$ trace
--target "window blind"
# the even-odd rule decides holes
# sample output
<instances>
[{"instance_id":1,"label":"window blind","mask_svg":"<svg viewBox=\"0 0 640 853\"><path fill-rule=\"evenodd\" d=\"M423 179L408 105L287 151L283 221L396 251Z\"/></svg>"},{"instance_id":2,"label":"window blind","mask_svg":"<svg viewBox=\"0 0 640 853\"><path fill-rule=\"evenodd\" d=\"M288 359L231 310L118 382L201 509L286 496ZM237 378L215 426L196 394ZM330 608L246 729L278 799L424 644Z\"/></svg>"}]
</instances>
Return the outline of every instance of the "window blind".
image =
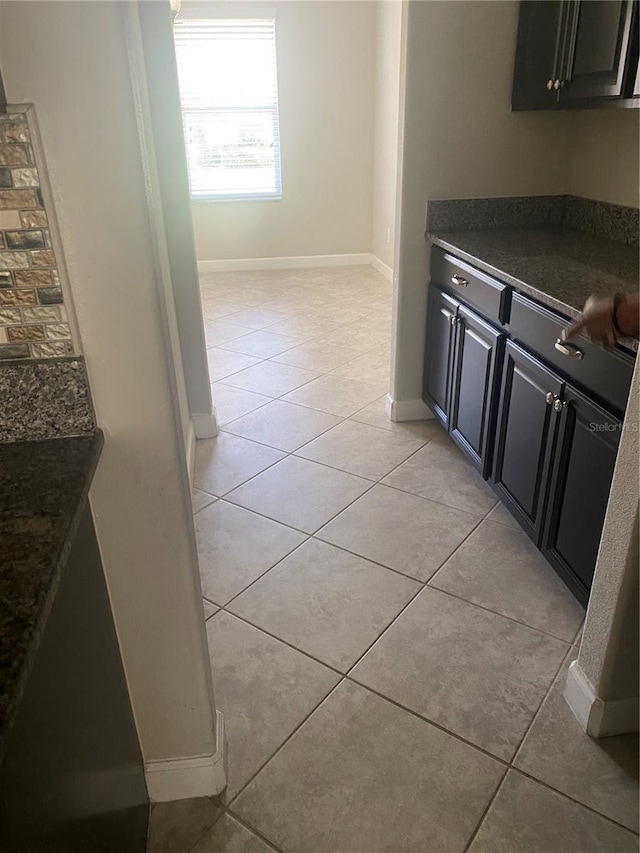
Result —
<instances>
[{"instance_id":1,"label":"window blind","mask_svg":"<svg viewBox=\"0 0 640 853\"><path fill-rule=\"evenodd\" d=\"M192 20L176 22L174 30L179 82L191 193L193 198L281 198L281 175L277 85L275 22L273 16L265 18Z\"/></svg>"}]
</instances>

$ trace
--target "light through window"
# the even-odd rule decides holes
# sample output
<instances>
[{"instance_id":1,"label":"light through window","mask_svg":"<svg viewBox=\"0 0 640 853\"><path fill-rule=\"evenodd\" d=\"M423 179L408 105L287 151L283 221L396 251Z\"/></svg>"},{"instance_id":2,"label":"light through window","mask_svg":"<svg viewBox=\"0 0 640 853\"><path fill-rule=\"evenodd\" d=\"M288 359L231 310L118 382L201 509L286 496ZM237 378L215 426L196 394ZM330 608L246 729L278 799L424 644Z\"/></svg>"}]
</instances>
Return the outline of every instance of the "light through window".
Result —
<instances>
[{"instance_id":1,"label":"light through window","mask_svg":"<svg viewBox=\"0 0 640 853\"><path fill-rule=\"evenodd\" d=\"M273 17L245 19L217 19L176 22L174 33L191 194L192 198L236 199L241 198L281 198L281 180L276 61L275 22Z\"/></svg>"}]
</instances>

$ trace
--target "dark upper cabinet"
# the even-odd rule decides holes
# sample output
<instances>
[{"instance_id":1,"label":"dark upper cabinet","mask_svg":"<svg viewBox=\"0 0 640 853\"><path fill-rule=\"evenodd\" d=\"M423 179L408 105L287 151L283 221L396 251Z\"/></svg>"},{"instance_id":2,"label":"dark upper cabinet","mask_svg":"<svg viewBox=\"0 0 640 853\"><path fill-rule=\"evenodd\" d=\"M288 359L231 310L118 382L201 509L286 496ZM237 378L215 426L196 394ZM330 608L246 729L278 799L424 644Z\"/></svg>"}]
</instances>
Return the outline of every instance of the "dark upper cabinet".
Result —
<instances>
[{"instance_id":1,"label":"dark upper cabinet","mask_svg":"<svg viewBox=\"0 0 640 853\"><path fill-rule=\"evenodd\" d=\"M501 394L497 425L495 459L492 481L497 491L535 543L540 542L552 446L558 419L555 403L560 398L564 383L560 378L527 352L509 340L506 345Z\"/></svg>"},{"instance_id":2,"label":"dark upper cabinet","mask_svg":"<svg viewBox=\"0 0 640 853\"><path fill-rule=\"evenodd\" d=\"M559 429L553 457L549 505L547 510L542 546L542 551L580 600L586 603L594 571L620 437L621 422L591 401L568 384L562 395Z\"/></svg>"},{"instance_id":3,"label":"dark upper cabinet","mask_svg":"<svg viewBox=\"0 0 640 853\"><path fill-rule=\"evenodd\" d=\"M513 110L527 110L603 106L624 100L630 107L636 103L631 100L635 94L638 65L638 0L561 0L557 2L541 2L537 0L523 0L521 4L515 65L512 106Z\"/></svg>"},{"instance_id":4,"label":"dark upper cabinet","mask_svg":"<svg viewBox=\"0 0 640 853\"><path fill-rule=\"evenodd\" d=\"M458 303L438 288L431 286L428 292L428 304L423 395L426 402L430 405L445 427L448 428L449 420L450 392L454 337Z\"/></svg>"},{"instance_id":5,"label":"dark upper cabinet","mask_svg":"<svg viewBox=\"0 0 640 853\"><path fill-rule=\"evenodd\" d=\"M506 336L487 323L466 307L460 305L455 325L456 331L452 374L449 428L452 439L464 450L483 476L487 475L491 457L492 443L489 439L492 434L494 388L501 363L501 352Z\"/></svg>"},{"instance_id":6,"label":"dark upper cabinet","mask_svg":"<svg viewBox=\"0 0 640 853\"><path fill-rule=\"evenodd\" d=\"M560 87L554 88L554 81L561 76L557 65L560 54L558 47L563 19L563 3L558 0L550 0L544 3L537 0L521 0L512 97L512 110L545 110L557 108Z\"/></svg>"}]
</instances>

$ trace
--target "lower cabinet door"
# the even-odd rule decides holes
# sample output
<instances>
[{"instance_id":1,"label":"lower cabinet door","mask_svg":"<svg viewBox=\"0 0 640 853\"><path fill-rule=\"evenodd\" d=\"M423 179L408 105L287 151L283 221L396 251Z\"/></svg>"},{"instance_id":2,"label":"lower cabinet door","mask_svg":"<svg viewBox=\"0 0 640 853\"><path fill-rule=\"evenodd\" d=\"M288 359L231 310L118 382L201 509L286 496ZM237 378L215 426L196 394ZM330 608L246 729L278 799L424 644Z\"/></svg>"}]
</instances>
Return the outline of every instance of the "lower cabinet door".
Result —
<instances>
[{"instance_id":1,"label":"lower cabinet door","mask_svg":"<svg viewBox=\"0 0 640 853\"><path fill-rule=\"evenodd\" d=\"M596 405L570 386L566 386L563 396L562 412L552 466L551 485L542 548L544 554L580 600L586 604L593 576L604 520L621 431L621 421Z\"/></svg>"},{"instance_id":2,"label":"lower cabinet door","mask_svg":"<svg viewBox=\"0 0 640 853\"><path fill-rule=\"evenodd\" d=\"M509 340L505 349L501 394L498 416L492 481L501 497L536 544L540 543L552 445L559 415L554 404L560 397L563 386L562 380L532 356Z\"/></svg>"},{"instance_id":3,"label":"lower cabinet door","mask_svg":"<svg viewBox=\"0 0 640 853\"><path fill-rule=\"evenodd\" d=\"M454 334L458 303L438 288L430 284L428 292L428 300L423 399L448 429L449 420L450 390Z\"/></svg>"},{"instance_id":4,"label":"lower cabinet door","mask_svg":"<svg viewBox=\"0 0 640 853\"><path fill-rule=\"evenodd\" d=\"M452 438L469 457L484 477L488 475L491 458L494 418L495 387L505 336L464 306L460 306L456 324L457 332L453 371L449 429Z\"/></svg>"}]
</instances>

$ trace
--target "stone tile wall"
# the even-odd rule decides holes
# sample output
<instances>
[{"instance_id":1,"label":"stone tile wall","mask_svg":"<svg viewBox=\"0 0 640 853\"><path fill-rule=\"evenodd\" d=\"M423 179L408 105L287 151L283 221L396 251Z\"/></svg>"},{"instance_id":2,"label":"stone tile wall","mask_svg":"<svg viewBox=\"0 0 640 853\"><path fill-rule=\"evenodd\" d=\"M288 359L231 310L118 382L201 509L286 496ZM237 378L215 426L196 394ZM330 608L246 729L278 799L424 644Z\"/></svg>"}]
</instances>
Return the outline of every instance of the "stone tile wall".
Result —
<instances>
[{"instance_id":1,"label":"stone tile wall","mask_svg":"<svg viewBox=\"0 0 640 853\"><path fill-rule=\"evenodd\" d=\"M76 352L65 308L56 253L52 245L50 230L52 211L46 209L42 191L42 179L34 153L37 136L32 106L9 106L7 114L0 114L0 360L58 358Z\"/></svg>"}]
</instances>

